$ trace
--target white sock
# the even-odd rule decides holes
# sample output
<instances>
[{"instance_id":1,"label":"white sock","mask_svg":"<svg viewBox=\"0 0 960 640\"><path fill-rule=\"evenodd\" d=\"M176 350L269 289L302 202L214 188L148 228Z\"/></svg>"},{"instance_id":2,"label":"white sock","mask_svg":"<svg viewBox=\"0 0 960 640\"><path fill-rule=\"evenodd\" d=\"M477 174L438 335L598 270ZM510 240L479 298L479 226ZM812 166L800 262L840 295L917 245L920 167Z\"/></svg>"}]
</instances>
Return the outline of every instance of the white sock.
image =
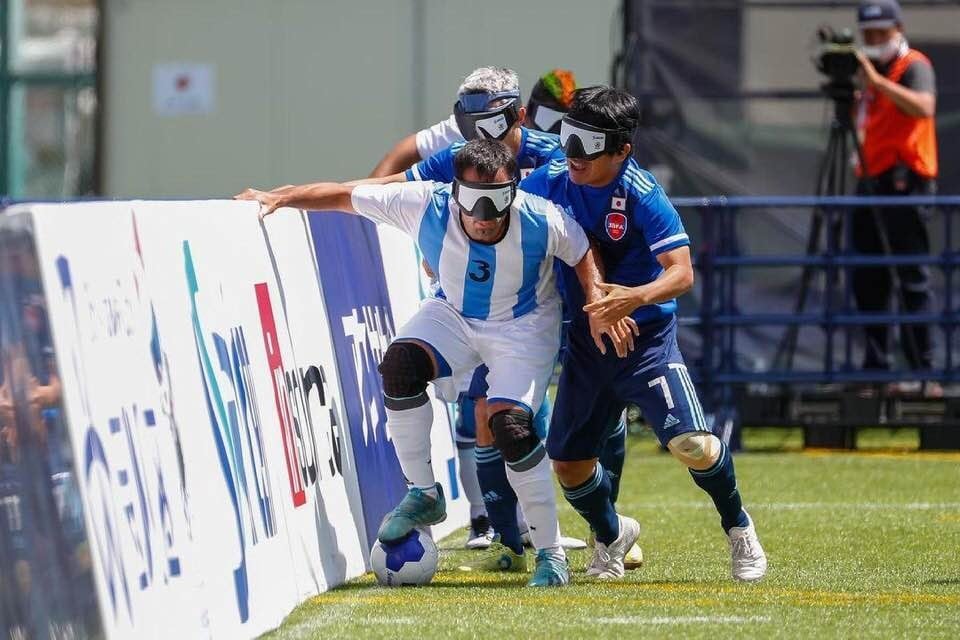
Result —
<instances>
[{"instance_id":1,"label":"white sock","mask_svg":"<svg viewBox=\"0 0 960 640\"><path fill-rule=\"evenodd\" d=\"M506 471L509 481L517 496L527 522L533 546L536 550L546 549L559 558L565 557L560 544L560 536L556 498L550 462L545 454L542 459L530 469L523 471L515 471L508 463Z\"/></svg>"},{"instance_id":2,"label":"white sock","mask_svg":"<svg viewBox=\"0 0 960 640\"><path fill-rule=\"evenodd\" d=\"M477 467L475 455L475 446L473 442L458 441L456 442L459 465L459 478L465 494L470 505L470 518L474 519L487 513L485 508L477 474Z\"/></svg>"},{"instance_id":3,"label":"white sock","mask_svg":"<svg viewBox=\"0 0 960 640\"><path fill-rule=\"evenodd\" d=\"M431 463L431 448L430 435L433 418L432 404L428 400L423 405L402 410L386 409L387 419L387 429L395 448L400 465L408 484L436 496L434 487L436 482Z\"/></svg>"},{"instance_id":4,"label":"white sock","mask_svg":"<svg viewBox=\"0 0 960 640\"><path fill-rule=\"evenodd\" d=\"M516 513L518 528L521 534L521 535L528 532L528 526L523 513L522 508L518 500L517 506Z\"/></svg>"}]
</instances>

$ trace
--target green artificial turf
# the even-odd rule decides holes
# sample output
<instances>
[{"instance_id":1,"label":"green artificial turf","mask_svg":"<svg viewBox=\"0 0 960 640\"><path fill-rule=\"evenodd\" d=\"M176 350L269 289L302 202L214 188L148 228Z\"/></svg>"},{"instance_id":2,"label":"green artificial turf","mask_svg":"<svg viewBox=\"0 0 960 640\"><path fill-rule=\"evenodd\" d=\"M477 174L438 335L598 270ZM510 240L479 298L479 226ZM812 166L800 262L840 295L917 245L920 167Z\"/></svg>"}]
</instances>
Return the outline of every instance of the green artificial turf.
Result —
<instances>
[{"instance_id":1,"label":"green artificial turf","mask_svg":"<svg viewBox=\"0 0 960 640\"><path fill-rule=\"evenodd\" d=\"M428 587L393 589L378 587L370 574L312 599L295 610L270 638L496 638L502 639L662 637L683 638L770 637L796 638L960 637L960 454L904 452L898 448L857 453L813 452L758 452L737 454L735 461L744 502L754 519L771 565L767 577L758 584L737 584L729 576L729 551L712 504L675 460L657 450L649 436L631 435L618 510L641 520L645 566L616 583L591 581L583 575L589 551L572 552L573 584L560 589L526 589L523 575L457 571L475 553L462 550L463 530L441 541L441 569ZM585 538L588 529L579 516L559 497L563 533ZM745 440L775 446L786 437L788 446L795 444L790 433L755 433ZM894 433L894 447L913 439ZM883 440L875 436L871 444L879 447Z\"/></svg>"}]
</instances>

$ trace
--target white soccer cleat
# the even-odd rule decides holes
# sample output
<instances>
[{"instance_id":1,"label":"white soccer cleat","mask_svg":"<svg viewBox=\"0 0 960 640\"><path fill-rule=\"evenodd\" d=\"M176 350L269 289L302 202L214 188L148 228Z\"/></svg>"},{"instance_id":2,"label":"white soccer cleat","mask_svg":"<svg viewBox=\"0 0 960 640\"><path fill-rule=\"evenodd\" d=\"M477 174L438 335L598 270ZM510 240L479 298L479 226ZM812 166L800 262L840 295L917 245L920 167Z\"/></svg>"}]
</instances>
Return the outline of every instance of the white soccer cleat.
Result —
<instances>
[{"instance_id":1,"label":"white soccer cleat","mask_svg":"<svg viewBox=\"0 0 960 640\"><path fill-rule=\"evenodd\" d=\"M731 549L731 562L733 579L740 581L758 581L765 575L767 568L767 560L757 535L752 519L747 513L748 523L747 527L737 527L731 528L728 535Z\"/></svg>"},{"instance_id":2,"label":"white soccer cleat","mask_svg":"<svg viewBox=\"0 0 960 640\"><path fill-rule=\"evenodd\" d=\"M494 538L494 532L486 515L482 515L472 519L464 547L471 550L483 550L489 548Z\"/></svg>"},{"instance_id":3,"label":"white soccer cleat","mask_svg":"<svg viewBox=\"0 0 960 640\"><path fill-rule=\"evenodd\" d=\"M640 524L635 520L626 516L618 515L620 528L620 533L617 539L608 545L606 545L598 540L596 542L594 554L586 571L586 575L604 579L613 579L622 578L625 573L624 561L627 554L637 542L640 534Z\"/></svg>"}]
</instances>

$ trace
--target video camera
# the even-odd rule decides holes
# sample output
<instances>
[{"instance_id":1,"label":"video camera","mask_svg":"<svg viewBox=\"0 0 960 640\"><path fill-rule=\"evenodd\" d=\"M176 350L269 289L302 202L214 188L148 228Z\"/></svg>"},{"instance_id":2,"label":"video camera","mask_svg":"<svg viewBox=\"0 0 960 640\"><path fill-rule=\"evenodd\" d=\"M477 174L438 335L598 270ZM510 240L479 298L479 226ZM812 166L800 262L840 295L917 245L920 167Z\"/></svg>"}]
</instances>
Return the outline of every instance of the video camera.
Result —
<instances>
[{"instance_id":1,"label":"video camera","mask_svg":"<svg viewBox=\"0 0 960 640\"><path fill-rule=\"evenodd\" d=\"M827 25L823 25L816 30L819 43L813 62L818 71L827 76L830 80L821 87L833 99L853 99L854 82L853 78L860 66L859 61L856 56L856 47L853 32L848 28L844 28L838 32Z\"/></svg>"}]
</instances>

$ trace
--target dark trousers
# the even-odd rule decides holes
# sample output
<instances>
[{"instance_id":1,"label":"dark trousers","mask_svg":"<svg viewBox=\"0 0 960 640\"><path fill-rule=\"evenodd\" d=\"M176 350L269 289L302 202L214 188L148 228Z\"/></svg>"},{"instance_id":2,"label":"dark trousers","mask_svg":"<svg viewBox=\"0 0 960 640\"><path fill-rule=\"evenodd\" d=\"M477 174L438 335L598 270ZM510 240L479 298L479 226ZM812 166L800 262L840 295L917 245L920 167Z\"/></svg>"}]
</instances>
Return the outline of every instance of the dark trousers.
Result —
<instances>
[{"instance_id":1,"label":"dark trousers","mask_svg":"<svg viewBox=\"0 0 960 640\"><path fill-rule=\"evenodd\" d=\"M884 255L888 249L891 254L929 254L930 246L925 221L928 216L921 207L883 207L879 208L860 208L852 214L851 238L854 250L862 254ZM893 292L893 279L890 267L858 267L853 270L853 289L858 309L864 312L885 312L891 309L891 294L898 295L898 308L904 313L921 313L930 311L932 300L927 266L896 266L899 291ZM858 195L933 195L936 191L936 181L922 178L900 166L876 177L858 183ZM925 324L901 324L900 340L908 365L914 369L926 369L932 366L932 349L929 326ZM890 366L889 345L889 326L885 324L864 326L866 342L864 369L885 369ZM886 237L886 244L878 227L882 228Z\"/></svg>"}]
</instances>

